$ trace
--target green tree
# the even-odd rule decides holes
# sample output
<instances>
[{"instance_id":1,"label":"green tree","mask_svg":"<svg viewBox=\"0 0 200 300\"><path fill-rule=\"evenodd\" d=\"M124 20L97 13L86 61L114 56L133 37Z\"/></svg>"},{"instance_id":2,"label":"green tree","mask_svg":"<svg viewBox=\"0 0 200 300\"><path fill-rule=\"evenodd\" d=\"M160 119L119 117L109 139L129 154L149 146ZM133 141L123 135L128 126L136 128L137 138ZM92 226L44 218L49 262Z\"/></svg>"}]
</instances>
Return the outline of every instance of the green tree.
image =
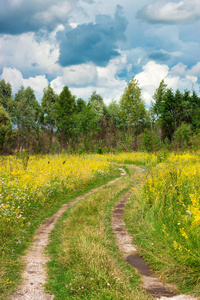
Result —
<instances>
[{"instance_id":1,"label":"green tree","mask_svg":"<svg viewBox=\"0 0 200 300\"><path fill-rule=\"evenodd\" d=\"M154 103L153 101L152 105L153 111L155 113L156 117L160 117L161 113L162 115L162 110L164 98L167 88L167 86L164 82L164 80L162 80L159 85L158 90L157 88L153 96Z\"/></svg>"},{"instance_id":2,"label":"green tree","mask_svg":"<svg viewBox=\"0 0 200 300\"><path fill-rule=\"evenodd\" d=\"M131 81L129 83L120 99L120 108L124 127L132 134L133 134L137 135L142 132L143 128L145 127L146 117L146 111L144 101L142 98L141 91L137 80L133 77Z\"/></svg>"},{"instance_id":3,"label":"green tree","mask_svg":"<svg viewBox=\"0 0 200 300\"><path fill-rule=\"evenodd\" d=\"M160 116L162 132L162 137L164 141L166 137L167 139L168 137L169 141L172 141L173 134L175 130L175 125L174 112L175 102L174 95L172 89L167 89L166 93L165 93L162 105L161 116Z\"/></svg>"},{"instance_id":4,"label":"green tree","mask_svg":"<svg viewBox=\"0 0 200 300\"><path fill-rule=\"evenodd\" d=\"M191 121L192 125L195 130L199 128L200 128L200 96L199 98L197 94L194 90L190 98L191 106Z\"/></svg>"},{"instance_id":5,"label":"green tree","mask_svg":"<svg viewBox=\"0 0 200 300\"><path fill-rule=\"evenodd\" d=\"M76 110L75 108L76 112L77 113L82 112L85 108L86 107L86 103L83 99L79 98L76 100Z\"/></svg>"},{"instance_id":6,"label":"green tree","mask_svg":"<svg viewBox=\"0 0 200 300\"><path fill-rule=\"evenodd\" d=\"M173 113L174 119L174 131L176 131L178 127L181 122L182 118L183 106L183 98L181 93L179 89L177 89L175 94L174 97Z\"/></svg>"},{"instance_id":7,"label":"green tree","mask_svg":"<svg viewBox=\"0 0 200 300\"><path fill-rule=\"evenodd\" d=\"M115 127L116 128L121 128L122 124L121 120L121 116L120 105L114 100L113 99L109 105L108 105L107 109L110 119L112 120Z\"/></svg>"},{"instance_id":8,"label":"green tree","mask_svg":"<svg viewBox=\"0 0 200 300\"><path fill-rule=\"evenodd\" d=\"M10 112L12 119L13 125L17 126L18 134L18 148L19 150L22 146L28 149L28 151L30 147L30 143L31 135L33 135L38 127L38 117L40 109L40 105L36 99L34 92L30 87L27 87L26 89L22 86L16 94L15 97L10 103L8 107L8 111Z\"/></svg>"},{"instance_id":9,"label":"green tree","mask_svg":"<svg viewBox=\"0 0 200 300\"><path fill-rule=\"evenodd\" d=\"M96 91L94 91L91 96L88 102L88 105L94 113L95 120L94 120L97 124L98 126L100 121L104 114L105 116L107 112L106 107L103 100L102 96L96 93Z\"/></svg>"},{"instance_id":10,"label":"green tree","mask_svg":"<svg viewBox=\"0 0 200 300\"><path fill-rule=\"evenodd\" d=\"M8 102L10 101L12 93L12 87L10 83L6 83L4 79L0 81L0 105L2 105L3 106L5 110L7 110Z\"/></svg>"},{"instance_id":11,"label":"green tree","mask_svg":"<svg viewBox=\"0 0 200 300\"><path fill-rule=\"evenodd\" d=\"M11 133L12 128L11 119L8 113L3 107L4 106L0 106L0 153L4 152L3 151L3 148Z\"/></svg>"},{"instance_id":12,"label":"green tree","mask_svg":"<svg viewBox=\"0 0 200 300\"><path fill-rule=\"evenodd\" d=\"M58 97L56 93L54 92L53 88L49 84L47 88L44 88L43 93L43 95L41 105L41 112L42 110L41 118L41 122L46 130L50 133L50 138L49 149L51 146L53 141L53 137L56 123L56 104Z\"/></svg>"},{"instance_id":13,"label":"green tree","mask_svg":"<svg viewBox=\"0 0 200 300\"><path fill-rule=\"evenodd\" d=\"M76 125L75 122L76 105L75 96L72 95L68 87L66 86L65 86L59 96L56 103L56 125L58 130L61 134L62 137L62 141L66 140L67 142L72 135L75 130Z\"/></svg>"}]
</instances>

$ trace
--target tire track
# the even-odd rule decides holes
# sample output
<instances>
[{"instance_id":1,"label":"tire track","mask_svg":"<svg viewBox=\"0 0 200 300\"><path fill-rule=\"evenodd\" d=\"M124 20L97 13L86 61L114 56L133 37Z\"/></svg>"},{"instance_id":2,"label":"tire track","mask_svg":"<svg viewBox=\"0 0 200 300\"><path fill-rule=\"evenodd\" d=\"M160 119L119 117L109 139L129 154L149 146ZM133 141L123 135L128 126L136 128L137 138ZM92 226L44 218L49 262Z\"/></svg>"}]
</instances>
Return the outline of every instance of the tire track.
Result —
<instances>
[{"instance_id":1,"label":"tire track","mask_svg":"<svg viewBox=\"0 0 200 300\"><path fill-rule=\"evenodd\" d=\"M132 237L129 235L124 223L123 218L124 211L127 200L128 200L133 192L131 189L129 192L124 195L116 205L113 210L112 221L112 227L116 237L117 243L119 249L122 253L124 261L128 263L138 271L142 277L144 289L156 299L165 300L165 299L184 300L192 300L199 299L186 295L178 295L177 289L173 286L168 284L164 284L157 278L154 275L150 268L139 254L137 246L132 244ZM145 170L141 169L141 174ZM140 186L138 185L136 188Z\"/></svg>"},{"instance_id":2,"label":"tire track","mask_svg":"<svg viewBox=\"0 0 200 300\"><path fill-rule=\"evenodd\" d=\"M10 299L15 300L52 300L55 296L44 293L44 285L47 279L46 270L46 264L49 260L48 256L44 254L44 248L48 245L49 241L49 234L57 221L66 210L71 207L79 201L92 194L107 186L111 185L121 179L123 177L119 177L111 181L106 184L99 187L91 190L87 193L83 195L78 197L73 201L67 204L65 204L53 215L40 225L35 234L33 240L31 247L28 249L27 254L22 258L26 266L22 276L22 284L16 292L10 296ZM119 168L121 172L121 176L125 176L126 172L121 168Z\"/></svg>"}]
</instances>

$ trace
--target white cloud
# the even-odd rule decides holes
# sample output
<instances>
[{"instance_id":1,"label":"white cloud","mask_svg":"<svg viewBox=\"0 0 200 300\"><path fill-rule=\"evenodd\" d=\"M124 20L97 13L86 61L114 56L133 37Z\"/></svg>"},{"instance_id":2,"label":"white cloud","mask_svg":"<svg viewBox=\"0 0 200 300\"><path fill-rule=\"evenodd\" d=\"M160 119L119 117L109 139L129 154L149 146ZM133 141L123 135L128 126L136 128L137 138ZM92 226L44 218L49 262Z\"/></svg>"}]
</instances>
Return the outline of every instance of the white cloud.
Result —
<instances>
[{"instance_id":1,"label":"white cloud","mask_svg":"<svg viewBox=\"0 0 200 300\"><path fill-rule=\"evenodd\" d=\"M62 68L61 72L61 76L59 76L52 80L50 84L56 93L59 95L62 90L64 86L66 86L70 87L70 90L75 89L81 90L82 91L85 89L87 89L86 86L95 86L95 84L97 77L97 69L95 65L90 63L88 64L84 64L73 66ZM76 97L81 97L80 95Z\"/></svg>"},{"instance_id":2,"label":"white cloud","mask_svg":"<svg viewBox=\"0 0 200 300\"><path fill-rule=\"evenodd\" d=\"M27 79L24 79L21 72L18 70L14 68L5 68L4 67L3 72L1 75L1 79L3 79L7 82L9 82L12 86L12 90L14 94L17 93L17 92L22 85L26 88L27 87L29 86L30 87L34 90L36 97L38 101L42 98L43 93L43 89L48 86L48 81L45 76L46 75L40 75L35 77L31 77Z\"/></svg>"},{"instance_id":3,"label":"white cloud","mask_svg":"<svg viewBox=\"0 0 200 300\"><path fill-rule=\"evenodd\" d=\"M19 89L22 84L23 86L23 77L20 71L14 68L5 68L7 67L3 68L3 71L1 75L1 79L3 79L7 82L8 82L12 85L12 89L13 93L16 93L18 89Z\"/></svg>"},{"instance_id":4,"label":"white cloud","mask_svg":"<svg viewBox=\"0 0 200 300\"><path fill-rule=\"evenodd\" d=\"M140 73L135 76L135 77L139 82L141 87L148 85L151 86L155 86L159 84L161 80L167 76L169 71L169 67L166 65L162 65L158 64L153 61L149 61L144 67L143 65L143 72Z\"/></svg>"},{"instance_id":5,"label":"white cloud","mask_svg":"<svg viewBox=\"0 0 200 300\"><path fill-rule=\"evenodd\" d=\"M185 65L182 63L178 63L178 64L173 67L172 66L171 73L175 73L174 74L182 76L186 74L187 69L187 65Z\"/></svg>"},{"instance_id":6,"label":"white cloud","mask_svg":"<svg viewBox=\"0 0 200 300\"><path fill-rule=\"evenodd\" d=\"M98 77L98 86L101 87L106 87L113 88L121 86L121 85L124 86L124 81L118 78L117 75L118 74L126 67L127 67L127 63L126 56L125 54L120 54L122 55L118 57L111 60L110 61L106 67L97 67Z\"/></svg>"},{"instance_id":7,"label":"white cloud","mask_svg":"<svg viewBox=\"0 0 200 300\"><path fill-rule=\"evenodd\" d=\"M17 36L3 35L0 39L0 67L10 67L15 68L30 75L41 73L47 73L51 74L57 72L60 68L57 62L59 55L59 49L55 42L50 40L49 41L43 40L37 42L34 33L26 33Z\"/></svg>"},{"instance_id":8,"label":"white cloud","mask_svg":"<svg viewBox=\"0 0 200 300\"><path fill-rule=\"evenodd\" d=\"M38 75L40 76L32 77L31 77L27 79L23 79L23 84L25 88L29 86L30 87L34 90L37 100L40 100L42 97L43 93L43 89L48 86L48 81L45 75Z\"/></svg>"},{"instance_id":9,"label":"white cloud","mask_svg":"<svg viewBox=\"0 0 200 300\"><path fill-rule=\"evenodd\" d=\"M63 83L67 85L71 85L80 86L90 85L96 81L97 73L97 69L95 65L91 63L87 64L84 64L67 67L63 68Z\"/></svg>"},{"instance_id":10,"label":"white cloud","mask_svg":"<svg viewBox=\"0 0 200 300\"><path fill-rule=\"evenodd\" d=\"M90 97L93 91L95 91L100 94L101 94L106 104L110 103L112 99L119 101L120 97L124 90L126 85L127 85L126 81L121 79L116 76L122 71L126 62L126 55L121 55L123 56L111 60L109 64L105 67L97 67L93 64L85 64L69 67L63 68L62 76L58 76L58 77L51 81L51 85L54 90L58 95L62 90L65 85L66 85L70 88L71 92L78 98L82 98L87 101Z\"/></svg>"},{"instance_id":11,"label":"white cloud","mask_svg":"<svg viewBox=\"0 0 200 300\"><path fill-rule=\"evenodd\" d=\"M137 79L142 90L142 95L148 107L151 104L152 96L163 78L168 88L172 88L175 92L179 88L182 92L186 89L190 90L195 89L198 93L200 85L197 82L197 77L190 74L191 72L186 66L182 64L178 64L171 69L166 65L162 64L158 64L153 61L149 61L143 68L143 71L135 76L136 80Z\"/></svg>"},{"instance_id":12,"label":"white cloud","mask_svg":"<svg viewBox=\"0 0 200 300\"><path fill-rule=\"evenodd\" d=\"M60 94L62 90L65 85L63 82L63 80L61 76L59 76L57 77L50 82L51 87L53 88L56 94Z\"/></svg>"},{"instance_id":13,"label":"white cloud","mask_svg":"<svg viewBox=\"0 0 200 300\"><path fill-rule=\"evenodd\" d=\"M195 75L200 77L200 62L198 62L198 63L194 65L191 69L189 73L190 73L190 74L195 76Z\"/></svg>"},{"instance_id":14,"label":"white cloud","mask_svg":"<svg viewBox=\"0 0 200 300\"><path fill-rule=\"evenodd\" d=\"M73 6L73 2L65 1L60 2L62 3L52 5L46 8L46 10L37 13L34 17L35 20L37 21L43 20L43 24L47 25L52 22L55 22L55 24L57 20L60 20L60 22L67 22L67 17L69 13L72 9L74 5Z\"/></svg>"},{"instance_id":15,"label":"white cloud","mask_svg":"<svg viewBox=\"0 0 200 300\"><path fill-rule=\"evenodd\" d=\"M139 10L138 17L139 17L153 23L166 23L171 24L192 23L196 21L200 18L200 4L199 0L183 0L178 2L174 2L165 0L158 0L153 3L148 5L145 7L140 11Z\"/></svg>"},{"instance_id":16,"label":"white cloud","mask_svg":"<svg viewBox=\"0 0 200 300\"><path fill-rule=\"evenodd\" d=\"M89 99L93 91L95 91L102 96L105 104L107 105L113 100L119 101L120 97L124 90L124 87L120 87L117 89L108 88L93 86L87 86L89 87L81 88L70 88L71 92L79 98L79 97L84 99L86 101Z\"/></svg>"}]
</instances>

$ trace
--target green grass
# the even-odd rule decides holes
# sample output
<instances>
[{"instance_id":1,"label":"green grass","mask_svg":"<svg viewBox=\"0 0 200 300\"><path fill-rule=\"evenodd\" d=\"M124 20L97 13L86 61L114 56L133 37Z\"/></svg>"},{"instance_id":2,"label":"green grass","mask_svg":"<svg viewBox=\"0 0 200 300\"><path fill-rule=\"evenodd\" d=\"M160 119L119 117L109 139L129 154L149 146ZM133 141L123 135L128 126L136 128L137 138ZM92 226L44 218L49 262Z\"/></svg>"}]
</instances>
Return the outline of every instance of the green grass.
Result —
<instances>
[{"instance_id":1,"label":"green grass","mask_svg":"<svg viewBox=\"0 0 200 300\"><path fill-rule=\"evenodd\" d=\"M21 280L21 276L24 266L20 258L24 253L30 244L35 231L44 220L49 217L53 214L65 203L69 203L73 199L78 196L85 193L91 189L98 187L115 178L120 176L120 171L114 167L111 172L105 176L99 176L88 183L88 185L81 188L75 192L67 193L67 195L65 191L61 192L59 190L55 191L51 198L49 196L48 206L41 206L39 211L35 211L25 228L23 228L11 239L6 240L2 245L0 261L0 299L3 300L7 299L8 295L16 290L17 286Z\"/></svg>"},{"instance_id":2,"label":"green grass","mask_svg":"<svg viewBox=\"0 0 200 300\"><path fill-rule=\"evenodd\" d=\"M45 286L48 292L55 295L55 299L114 299L112 300L121 299L152 299L148 294L147 296L141 286L141 281L140 277L133 268L123 261L122 256L119 252L111 226L112 209L125 192L138 182L137 177L137 169L131 166L127 166L127 170L131 170L128 175L112 185L107 187L84 199L68 210L63 215L57 223L55 228L51 234L51 242L48 247L48 253L50 256L51 260L48 264L48 284Z\"/></svg>"},{"instance_id":3,"label":"green grass","mask_svg":"<svg viewBox=\"0 0 200 300\"><path fill-rule=\"evenodd\" d=\"M176 204L176 196L171 203L169 194L173 192L173 185L176 186L176 181L174 178L170 184L166 182L166 194L165 196L164 191L160 197L160 204L158 200L159 198L156 193L152 195L151 188L148 193L146 188L141 187L140 190L136 190L126 205L125 215L124 217L126 225L133 238L133 242L137 245L143 258L149 263L159 278L168 283L176 284L181 293L191 292L196 296L200 296L199 269L198 259L196 256L193 263L192 259L184 259L184 253L174 249L174 241L182 239L184 244L184 238L180 236L180 232L177 231L178 223L180 219L180 210ZM174 216L168 209L172 202L174 206ZM157 180L159 187L159 181L151 170L151 172L154 176L154 183ZM191 249L191 253L195 253L195 249ZM167 229L163 226L163 224L167 224ZM168 165L165 170L170 170Z\"/></svg>"}]
</instances>

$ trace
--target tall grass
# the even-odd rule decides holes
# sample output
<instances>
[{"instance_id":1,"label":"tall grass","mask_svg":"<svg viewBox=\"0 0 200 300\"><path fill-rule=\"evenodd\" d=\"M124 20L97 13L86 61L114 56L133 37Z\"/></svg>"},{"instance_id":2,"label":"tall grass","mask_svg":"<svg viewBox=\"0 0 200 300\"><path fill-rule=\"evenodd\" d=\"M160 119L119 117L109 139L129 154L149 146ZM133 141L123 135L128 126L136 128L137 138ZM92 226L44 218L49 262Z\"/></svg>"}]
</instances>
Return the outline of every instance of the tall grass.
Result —
<instances>
[{"instance_id":1,"label":"tall grass","mask_svg":"<svg viewBox=\"0 0 200 300\"><path fill-rule=\"evenodd\" d=\"M12 290L19 281L22 264L19 260L19 256L29 244L34 231L40 223L45 217L49 216L58 209L65 202L69 202L72 197L94 186L97 182L108 180L110 176L114 176L110 162L100 160L97 156L86 156L62 155L34 156L30 156L27 161L18 157L13 156L0 158L0 254L0 298L5 299L5 294Z\"/></svg>"},{"instance_id":2,"label":"tall grass","mask_svg":"<svg viewBox=\"0 0 200 300\"><path fill-rule=\"evenodd\" d=\"M168 279L173 282L176 281L185 291L193 289L198 293L200 289L199 285L200 253L200 163L198 155L186 153L180 154L170 153L165 160L153 167L148 174L140 191L135 191L131 201L128 205L126 215L126 221L135 237L136 242L140 245L143 255L147 257L149 261L154 263L154 268L159 270L160 274L165 277L168 273Z\"/></svg>"}]
</instances>

